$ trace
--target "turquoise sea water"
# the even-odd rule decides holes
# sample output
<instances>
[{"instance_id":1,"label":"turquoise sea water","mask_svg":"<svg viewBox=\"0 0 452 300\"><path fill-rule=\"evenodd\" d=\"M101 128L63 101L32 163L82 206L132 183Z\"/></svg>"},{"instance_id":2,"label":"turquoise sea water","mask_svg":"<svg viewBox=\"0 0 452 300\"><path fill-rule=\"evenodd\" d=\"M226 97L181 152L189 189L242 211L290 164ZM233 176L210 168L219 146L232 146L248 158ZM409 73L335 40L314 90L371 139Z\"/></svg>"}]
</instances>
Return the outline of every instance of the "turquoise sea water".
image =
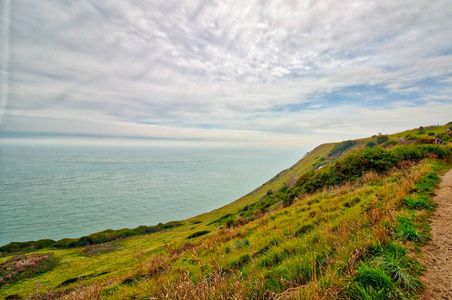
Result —
<instances>
[{"instance_id":1,"label":"turquoise sea water","mask_svg":"<svg viewBox=\"0 0 452 300\"><path fill-rule=\"evenodd\" d=\"M83 146L0 145L0 246L13 241L24 241L48 238L54 239L73 238L108 229L134 228L140 225L154 225L160 222L185 219L218 208L239 198L261 185L282 170L291 166L303 156L304 150L270 149L189 148L167 147Z\"/></svg>"}]
</instances>

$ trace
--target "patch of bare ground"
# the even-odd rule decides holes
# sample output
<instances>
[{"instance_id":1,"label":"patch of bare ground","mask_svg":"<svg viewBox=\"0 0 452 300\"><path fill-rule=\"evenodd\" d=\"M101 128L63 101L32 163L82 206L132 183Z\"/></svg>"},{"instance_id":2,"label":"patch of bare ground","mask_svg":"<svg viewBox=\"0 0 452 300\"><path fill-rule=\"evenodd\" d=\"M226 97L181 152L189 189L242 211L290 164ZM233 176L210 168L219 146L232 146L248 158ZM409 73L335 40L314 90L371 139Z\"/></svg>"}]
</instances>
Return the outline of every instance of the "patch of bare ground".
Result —
<instances>
[{"instance_id":1,"label":"patch of bare ground","mask_svg":"<svg viewBox=\"0 0 452 300\"><path fill-rule=\"evenodd\" d=\"M431 219L431 229L432 239L430 243L423 248L423 262L426 266L426 272L422 278L426 288L424 292L420 296L420 300L441 299L452 299L452 169L442 177L442 181L434 199L438 206Z\"/></svg>"}]
</instances>

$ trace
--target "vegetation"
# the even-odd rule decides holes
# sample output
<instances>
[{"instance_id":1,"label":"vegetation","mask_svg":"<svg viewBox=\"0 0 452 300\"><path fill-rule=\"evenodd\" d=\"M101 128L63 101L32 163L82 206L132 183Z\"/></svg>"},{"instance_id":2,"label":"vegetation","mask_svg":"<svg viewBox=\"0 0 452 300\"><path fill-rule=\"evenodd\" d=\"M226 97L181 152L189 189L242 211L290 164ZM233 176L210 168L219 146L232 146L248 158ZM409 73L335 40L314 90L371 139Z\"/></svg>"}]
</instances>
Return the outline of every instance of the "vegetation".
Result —
<instances>
[{"instance_id":1,"label":"vegetation","mask_svg":"<svg viewBox=\"0 0 452 300\"><path fill-rule=\"evenodd\" d=\"M416 144L435 144L435 140L433 138L423 137L419 139L416 142Z\"/></svg>"},{"instance_id":2,"label":"vegetation","mask_svg":"<svg viewBox=\"0 0 452 300\"><path fill-rule=\"evenodd\" d=\"M177 221L173 221L164 224L160 223L154 226L140 226L134 229L129 229L111 230L111 229L96 233L76 239L64 239L56 241L50 239L26 242L13 242L7 245L0 247L0 252L7 253L12 253L24 251L36 250L46 248L68 248L83 247L83 246L100 244L118 240L133 236L149 234L164 231L182 225L182 223Z\"/></svg>"},{"instance_id":3,"label":"vegetation","mask_svg":"<svg viewBox=\"0 0 452 300\"><path fill-rule=\"evenodd\" d=\"M253 204L247 206L245 210L234 213L225 215L216 220L217 224L226 224L228 227L243 224L253 220L260 215L264 213L272 210L280 203L285 206L292 204L297 197L306 193L313 193L329 187L334 187L359 178L368 172L384 173L392 168L397 167L400 162L408 160L415 162L433 155L439 158L446 158L451 156L450 149L437 145L427 145L417 146L411 145L409 146L399 147L388 150L380 148L367 148L353 151L333 164L317 171L307 172L298 179L293 187L286 186L282 187L279 191L268 196Z\"/></svg>"},{"instance_id":4,"label":"vegetation","mask_svg":"<svg viewBox=\"0 0 452 300\"><path fill-rule=\"evenodd\" d=\"M417 134L420 135L427 133L426 132L423 126L419 127L419 130Z\"/></svg>"},{"instance_id":5,"label":"vegetation","mask_svg":"<svg viewBox=\"0 0 452 300\"><path fill-rule=\"evenodd\" d=\"M376 140L377 144L381 144L389 140L389 137L386 135L382 135L378 136Z\"/></svg>"},{"instance_id":6,"label":"vegetation","mask_svg":"<svg viewBox=\"0 0 452 300\"><path fill-rule=\"evenodd\" d=\"M425 268L416 260L420 247L430 239L428 219L436 207L432 199L440 174L451 168L452 151L450 147L433 144L399 144L389 148L364 146L374 139L370 138L341 144L320 145L290 169L284 171L253 192L223 208L180 222L174 227L157 231L150 235L139 234L104 243L95 244L99 239L77 239L78 243L90 242L82 247L57 249L47 240L47 248L28 255L52 255L55 265L43 272L8 282L0 290L0 297L29 297L36 299L148 299L266 299L270 298L305 299L406 299L414 297L424 288L419 277ZM0 260L2 264L10 266L15 257L5 254ZM425 129L436 134L445 132L445 126ZM418 129L398 135L416 135Z\"/></svg>"},{"instance_id":7,"label":"vegetation","mask_svg":"<svg viewBox=\"0 0 452 300\"><path fill-rule=\"evenodd\" d=\"M448 142L452 141L452 128L450 128L451 132L449 133L442 133L436 134L436 138L438 138L442 140L444 142Z\"/></svg>"},{"instance_id":8,"label":"vegetation","mask_svg":"<svg viewBox=\"0 0 452 300\"><path fill-rule=\"evenodd\" d=\"M52 269L56 266L56 260L52 254L33 254L26 256L15 256L7 260L0 264L0 287L6 284L10 284L27 278L31 278L48 271Z\"/></svg>"},{"instance_id":9,"label":"vegetation","mask_svg":"<svg viewBox=\"0 0 452 300\"><path fill-rule=\"evenodd\" d=\"M372 141L369 141L366 145L366 147L372 148L376 146L376 143Z\"/></svg>"},{"instance_id":10,"label":"vegetation","mask_svg":"<svg viewBox=\"0 0 452 300\"><path fill-rule=\"evenodd\" d=\"M349 140L347 141L346 141L336 144L329 154L330 157L337 156L343 153L348 150L357 143L356 142L356 141Z\"/></svg>"},{"instance_id":11,"label":"vegetation","mask_svg":"<svg viewBox=\"0 0 452 300\"><path fill-rule=\"evenodd\" d=\"M394 140L389 140L391 141L387 141L383 143L383 147L385 148L389 148L398 144L398 142Z\"/></svg>"},{"instance_id":12,"label":"vegetation","mask_svg":"<svg viewBox=\"0 0 452 300\"><path fill-rule=\"evenodd\" d=\"M187 237L187 239L189 239L201 236L209 233L211 231L205 230L201 231L199 231L192 234Z\"/></svg>"}]
</instances>

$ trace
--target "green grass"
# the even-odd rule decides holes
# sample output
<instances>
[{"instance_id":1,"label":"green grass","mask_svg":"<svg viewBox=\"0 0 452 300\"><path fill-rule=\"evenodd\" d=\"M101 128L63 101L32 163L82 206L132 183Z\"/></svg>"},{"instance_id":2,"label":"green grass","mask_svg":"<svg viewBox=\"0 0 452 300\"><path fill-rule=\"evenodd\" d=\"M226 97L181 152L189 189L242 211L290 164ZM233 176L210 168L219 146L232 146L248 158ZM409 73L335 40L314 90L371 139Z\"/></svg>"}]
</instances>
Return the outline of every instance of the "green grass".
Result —
<instances>
[{"instance_id":1,"label":"green grass","mask_svg":"<svg viewBox=\"0 0 452 300\"><path fill-rule=\"evenodd\" d=\"M212 299L234 297L262 299L284 294L291 297L304 299L323 298L333 299L338 298L367 299L408 298L418 294L423 289L418 277L423 268L411 254L429 239L428 218L436 207L431 199L439 180L437 175L445 172L451 165L431 158L447 158L449 152L442 152L430 145L397 147L389 149L376 149L359 152L372 138L359 140L345 151L349 157L336 157L332 160L325 159L336 144L327 144L317 147L291 168L285 170L251 193L224 207L181 222L182 225L148 234L140 234L107 243L59 250L46 247L34 253L51 253L57 264L50 270L4 285L0 290L0 296L17 295L23 296L51 294L55 296L69 295L80 298L105 298L112 299L166 297L174 299L188 295L203 295ZM340 172L344 177L330 185L320 185L308 191L300 188L303 176L313 170L313 166L320 161L330 165L317 172ZM357 169L364 158L369 160L368 169ZM15 256L6 252L0 259L0 264ZM425 127L428 133L445 129Z\"/></svg>"},{"instance_id":2,"label":"green grass","mask_svg":"<svg viewBox=\"0 0 452 300\"><path fill-rule=\"evenodd\" d=\"M408 209L417 210L431 210L435 207L435 203L430 200L428 196L424 195L420 195L416 197L410 195L403 199L403 203Z\"/></svg>"}]
</instances>

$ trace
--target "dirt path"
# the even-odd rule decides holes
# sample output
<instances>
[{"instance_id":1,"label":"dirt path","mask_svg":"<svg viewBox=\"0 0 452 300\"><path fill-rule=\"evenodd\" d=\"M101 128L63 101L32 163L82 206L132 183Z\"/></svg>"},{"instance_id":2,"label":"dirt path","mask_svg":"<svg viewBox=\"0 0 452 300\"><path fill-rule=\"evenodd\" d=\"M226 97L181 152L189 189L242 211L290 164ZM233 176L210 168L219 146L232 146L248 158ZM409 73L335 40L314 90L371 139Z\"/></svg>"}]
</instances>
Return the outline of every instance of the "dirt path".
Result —
<instances>
[{"instance_id":1,"label":"dirt path","mask_svg":"<svg viewBox=\"0 0 452 300\"><path fill-rule=\"evenodd\" d=\"M452 299L452 169L442 177L442 182L439 189L436 191L437 195L434 199L438 206L434 214L431 219L431 225L432 241L423 248L424 258L423 262L427 267L426 272L421 279L425 283L426 289L424 293L420 296L420 300L441 299Z\"/></svg>"}]
</instances>

